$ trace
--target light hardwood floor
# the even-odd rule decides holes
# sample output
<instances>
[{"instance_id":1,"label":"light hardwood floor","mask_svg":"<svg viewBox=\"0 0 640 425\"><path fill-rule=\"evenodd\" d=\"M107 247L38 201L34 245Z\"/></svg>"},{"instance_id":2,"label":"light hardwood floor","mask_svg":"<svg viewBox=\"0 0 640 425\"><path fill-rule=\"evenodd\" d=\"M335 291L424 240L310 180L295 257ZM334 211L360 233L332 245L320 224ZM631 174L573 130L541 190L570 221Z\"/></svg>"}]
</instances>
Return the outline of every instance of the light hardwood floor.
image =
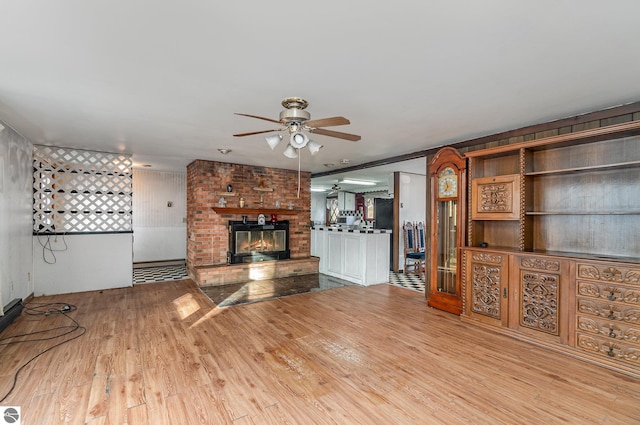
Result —
<instances>
[{"instance_id":1,"label":"light hardwood floor","mask_svg":"<svg viewBox=\"0 0 640 425\"><path fill-rule=\"evenodd\" d=\"M21 405L24 424L282 424L632 424L640 422L640 382L634 378L460 322L457 316L427 308L423 294L389 285L346 287L222 309L216 307L188 280L135 286L130 288L37 298L36 302L61 301L79 307L70 315L88 329L85 335L39 357L21 373L16 389L1 405ZM0 347L0 398L9 389L16 368L51 343L41 342ZM29 316L23 315L0 336L66 324L63 316Z\"/></svg>"}]
</instances>

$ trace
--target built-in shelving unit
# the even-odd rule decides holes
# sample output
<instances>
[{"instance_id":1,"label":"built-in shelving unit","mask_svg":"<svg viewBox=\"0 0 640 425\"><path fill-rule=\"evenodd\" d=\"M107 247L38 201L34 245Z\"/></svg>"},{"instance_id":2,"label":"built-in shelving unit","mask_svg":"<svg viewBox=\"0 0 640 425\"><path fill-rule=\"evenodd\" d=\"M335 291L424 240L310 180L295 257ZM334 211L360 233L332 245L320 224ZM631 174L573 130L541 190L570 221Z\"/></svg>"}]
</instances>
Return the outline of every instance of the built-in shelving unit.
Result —
<instances>
[{"instance_id":1,"label":"built-in shelving unit","mask_svg":"<svg viewBox=\"0 0 640 425\"><path fill-rule=\"evenodd\" d=\"M640 376L640 343L636 337L640 329L629 324L635 322L640 303L637 296L640 291L640 131L640 120L491 148L467 153L469 180L468 188L470 212L467 223L467 245L462 249L464 269L461 283L464 293L463 320L499 329L505 333L573 354L602 365Z\"/></svg>"}]
</instances>

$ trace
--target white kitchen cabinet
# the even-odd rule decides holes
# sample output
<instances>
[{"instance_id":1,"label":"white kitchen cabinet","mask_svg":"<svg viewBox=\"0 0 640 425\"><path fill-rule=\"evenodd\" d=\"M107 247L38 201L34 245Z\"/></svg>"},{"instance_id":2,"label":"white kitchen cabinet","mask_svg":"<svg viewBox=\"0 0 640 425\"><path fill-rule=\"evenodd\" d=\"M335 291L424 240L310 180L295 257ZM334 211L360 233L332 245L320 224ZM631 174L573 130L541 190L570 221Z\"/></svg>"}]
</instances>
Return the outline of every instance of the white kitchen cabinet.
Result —
<instances>
[{"instance_id":1,"label":"white kitchen cabinet","mask_svg":"<svg viewBox=\"0 0 640 425\"><path fill-rule=\"evenodd\" d=\"M363 285L368 285L388 282L389 273L390 239L390 231L345 231L327 228L312 229L312 255L320 257L319 272L355 283Z\"/></svg>"},{"instance_id":2,"label":"white kitchen cabinet","mask_svg":"<svg viewBox=\"0 0 640 425\"><path fill-rule=\"evenodd\" d=\"M343 211L355 211L356 207L355 206L355 193L347 192L338 192L338 210Z\"/></svg>"}]
</instances>

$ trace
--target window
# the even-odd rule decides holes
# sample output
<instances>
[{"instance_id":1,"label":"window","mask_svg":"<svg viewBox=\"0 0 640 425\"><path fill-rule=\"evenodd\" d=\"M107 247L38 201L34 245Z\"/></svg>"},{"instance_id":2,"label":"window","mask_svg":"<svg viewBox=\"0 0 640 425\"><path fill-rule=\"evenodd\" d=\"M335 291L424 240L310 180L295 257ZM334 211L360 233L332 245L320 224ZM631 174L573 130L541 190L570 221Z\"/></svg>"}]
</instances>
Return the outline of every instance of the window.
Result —
<instances>
[{"instance_id":1,"label":"window","mask_svg":"<svg viewBox=\"0 0 640 425\"><path fill-rule=\"evenodd\" d=\"M329 211L329 223L334 224L338 221L337 220L339 214L338 203L338 199L336 198L327 198L327 207Z\"/></svg>"},{"instance_id":2,"label":"window","mask_svg":"<svg viewBox=\"0 0 640 425\"><path fill-rule=\"evenodd\" d=\"M132 161L130 155L88 151L56 147L34 145L33 156L34 183L33 190L33 233L77 233L132 232Z\"/></svg>"},{"instance_id":3,"label":"window","mask_svg":"<svg viewBox=\"0 0 640 425\"><path fill-rule=\"evenodd\" d=\"M374 199L370 197L366 199L366 210L365 219L369 220L373 220L375 216L374 211Z\"/></svg>"}]
</instances>

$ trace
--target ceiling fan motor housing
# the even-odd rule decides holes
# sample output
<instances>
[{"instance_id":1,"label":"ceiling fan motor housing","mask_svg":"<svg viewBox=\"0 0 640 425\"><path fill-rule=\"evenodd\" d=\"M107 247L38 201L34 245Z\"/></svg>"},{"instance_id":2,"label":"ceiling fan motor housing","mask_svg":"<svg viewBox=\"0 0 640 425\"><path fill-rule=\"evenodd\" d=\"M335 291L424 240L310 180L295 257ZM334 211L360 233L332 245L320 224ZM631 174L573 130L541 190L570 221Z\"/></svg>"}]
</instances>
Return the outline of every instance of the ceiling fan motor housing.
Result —
<instances>
[{"instance_id":1,"label":"ceiling fan motor housing","mask_svg":"<svg viewBox=\"0 0 640 425\"><path fill-rule=\"evenodd\" d=\"M299 109L287 109L282 111L281 111L279 116L281 122L285 123L294 122L302 122L310 119L310 113L307 111Z\"/></svg>"}]
</instances>

